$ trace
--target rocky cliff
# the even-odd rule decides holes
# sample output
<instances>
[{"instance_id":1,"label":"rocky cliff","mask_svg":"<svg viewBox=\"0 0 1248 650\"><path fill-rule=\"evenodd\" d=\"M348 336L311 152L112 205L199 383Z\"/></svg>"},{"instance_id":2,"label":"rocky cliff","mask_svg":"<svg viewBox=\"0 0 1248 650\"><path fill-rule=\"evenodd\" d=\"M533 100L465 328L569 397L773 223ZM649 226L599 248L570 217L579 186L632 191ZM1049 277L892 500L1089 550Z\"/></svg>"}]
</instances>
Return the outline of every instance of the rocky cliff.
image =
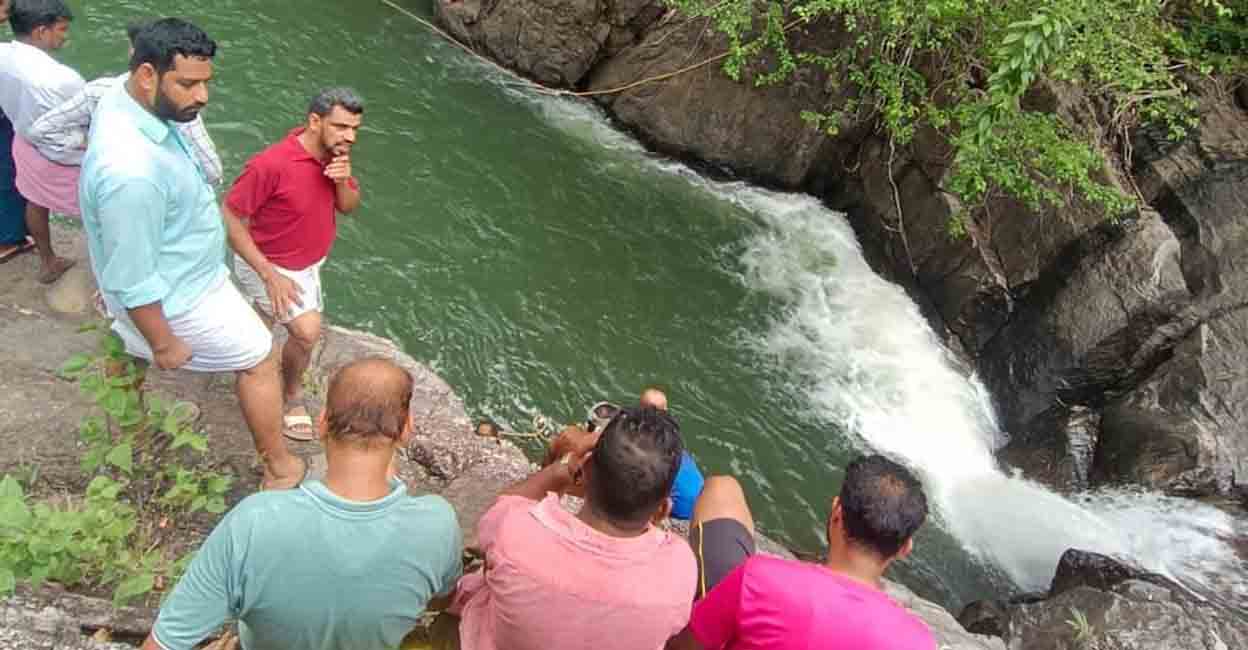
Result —
<instances>
[{"instance_id":1,"label":"rocky cliff","mask_svg":"<svg viewBox=\"0 0 1248 650\"><path fill-rule=\"evenodd\" d=\"M1248 267L1242 263L1248 244L1248 115L1242 86L1237 91L1207 79L1191 79L1199 100L1200 124L1179 144L1145 128L1122 137L1102 131L1103 109L1076 88L1042 81L1023 100L1028 109L1058 113L1071 128L1098 144L1109 161L1101 176L1142 200L1140 211L1114 223L1080 200L1039 213L1007 198L995 198L969 221L966 238L947 235L946 223L960 206L940 188L950 169L951 147L939 134L922 130L905 147L895 147L865 120L845 119L834 138L816 131L800 120L801 109L843 106L853 87L832 72L806 70L784 86L755 88L748 71L740 84L730 79L713 63L673 77L597 97L618 123L658 150L767 184L815 194L848 214L876 271L908 288L950 347L963 355L991 389L1009 442L1001 457L1033 477L1065 490L1125 482L1186 496L1226 495L1248 484L1248 429L1243 428L1248 380L1240 360L1248 353ZM600 91L681 69L725 50L709 21L663 12L657 0L565 0L556 12L542 0L436 0L436 17L458 38L522 74L561 87ZM847 36L828 26L790 32L799 48L831 54Z\"/></svg>"}]
</instances>

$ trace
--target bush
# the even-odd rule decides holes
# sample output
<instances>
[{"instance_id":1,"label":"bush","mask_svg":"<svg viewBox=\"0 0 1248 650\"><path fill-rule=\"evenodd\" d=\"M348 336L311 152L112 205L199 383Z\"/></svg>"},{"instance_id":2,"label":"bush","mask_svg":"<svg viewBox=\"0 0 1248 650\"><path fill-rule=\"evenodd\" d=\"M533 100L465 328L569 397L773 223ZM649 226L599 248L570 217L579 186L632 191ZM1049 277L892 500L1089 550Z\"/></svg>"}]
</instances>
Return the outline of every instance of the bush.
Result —
<instances>
[{"instance_id":1,"label":"bush","mask_svg":"<svg viewBox=\"0 0 1248 650\"><path fill-rule=\"evenodd\" d=\"M736 80L753 65L755 84L781 83L806 64L846 74L859 99L830 112L814 106L802 113L807 122L834 135L846 115L875 120L895 145L906 145L920 126L930 126L947 136L956 150L947 187L966 206L980 206L995 191L1018 198L1034 209L1064 203L1077 193L1114 217L1132 208L1134 200L1097 179L1105 161L1091 144L1070 131L1055 115L1024 111L1019 100L1043 76L1076 84L1111 107L1110 123L1101 125L1106 133L1122 133L1139 123L1164 124L1172 139L1183 139L1197 122L1184 74L1244 74L1248 39L1248 0L1056 0L1044 3L1013 0L665 0L686 15L709 17L731 45L723 70ZM788 30L818 23L842 27L850 45L834 54L792 50Z\"/></svg>"}]
</instances>

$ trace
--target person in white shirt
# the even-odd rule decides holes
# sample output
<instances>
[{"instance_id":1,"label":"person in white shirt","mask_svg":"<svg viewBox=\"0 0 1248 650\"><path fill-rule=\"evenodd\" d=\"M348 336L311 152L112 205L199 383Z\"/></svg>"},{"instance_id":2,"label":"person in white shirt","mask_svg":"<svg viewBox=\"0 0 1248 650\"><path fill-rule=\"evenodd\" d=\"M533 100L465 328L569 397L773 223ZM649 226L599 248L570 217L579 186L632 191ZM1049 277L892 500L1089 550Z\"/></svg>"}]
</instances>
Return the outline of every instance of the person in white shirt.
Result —
<instances>
[{"instance_id":1,"label":"person in white shirt","mask_svg":"<svg viewBox=\"0 0 1248 650\"><path fill-rule=\"evenodd\" d=\"M129 76L128 72L116 76L102 77L87 83L80 92L58 106L48 111L35 121L26 135L28 141L48 160L66 166L80 166L85 155L92 114L101 98L111 90L125 83ZM223 177L223 166L214 144L205 126L201 115L197 115L193 121L173 124L182 140L189 148L193 158L210 184L219 188ZM133 56L133 42L136 35L147 23L135 22L127 27L129 50L127 60Z\"/></svg>"},{"instance_id":2,"label":"person in white shirt","mask_svg":"<svg viewBox=\"0 0 1248 650\"><path fill-rule=\"evenodd\" d=\"M24 225L39 251L42 263L39 281L48 284L59 278L74 262L56 255L53 251L48 217L51 209L74 215L79 213L77 202L77 168L66 168L46 160L27 142L26 135L34 122L44 113L70 98L82 89L85 82L77 72L53 59L49 53L64 46L73 15L63 0L15 0L10 8L9 19L16 41L0 45L0 108L12 124L11 163L16 170L14 188L0 182L0 188L11 195L14 189L26 202ZM27 235L23 232L18 244L11 238L19 228L11 214L0 214L5 223L0 223L0 246L20 246Z\"/></svg>"}]
</instances>

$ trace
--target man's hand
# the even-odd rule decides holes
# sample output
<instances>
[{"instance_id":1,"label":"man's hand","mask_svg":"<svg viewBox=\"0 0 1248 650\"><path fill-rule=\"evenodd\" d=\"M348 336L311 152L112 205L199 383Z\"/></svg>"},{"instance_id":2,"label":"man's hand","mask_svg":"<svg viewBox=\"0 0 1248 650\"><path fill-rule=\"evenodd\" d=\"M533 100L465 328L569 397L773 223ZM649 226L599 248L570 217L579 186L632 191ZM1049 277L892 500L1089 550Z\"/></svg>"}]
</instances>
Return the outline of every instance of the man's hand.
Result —
<instances>
[{"instance_id":1,"label":"man's hand","mask_svg":"<svg viewBox=\"0 0 1248 650\"><path fill-rule=\"evenodd\" d=\"M302 306L301 289L293 280L278 272L274 271L263 279L266 289L275 317L280 320L286 319L292 305Z\"/></svg>"},{"instance_id":2,"label":"man's hand","mask_svg":"<svg viewBox=\"0 0 1248 650\"><path fill-rule=\"evenodd\" d=\"M542 466L545 466L560 460L566 455L571 454L573 458L580 458L588 454L595 446L602 432L592 433L577 425L568 425L558 435L551 444Z\"/></svg>"},{"instance_id":3,"label":"man's hand","mask_svg":"<svg viewBox=\"0 0 1248 650\"><path fill-rule=\"evenodd\" d=\"M584 497L584 490L581 469L593 450L602 432L592 433L577 425L569 425L563 429L553 442L547 454L544 466L557 463L562 464L566 458L567 481L560 491L575 496Z\"/></svg>"},{"instance_id":4,"label":"man's hand","mask_svg":"<svg viewBox=\"0 0 1248 650\"><path fill-rule=\"evenodd\" d=\"M154 361L158 368L167 370L180 368L190 361L192 357L192 349L180 338L173 336L166 344L157 349L153 349Z\"/></svg>"},{"instance_id":5,"label":"man's hand","mask_svg":"<svg viewBox=\"0 0 1248 650\"><path fill-rule=\"evenodd\" d=\"M334 157L324 170L325 175L336 183L346 183L351 177L352 173L350 159L349 155L344 154Z\"/></svg>"}]
</instances>

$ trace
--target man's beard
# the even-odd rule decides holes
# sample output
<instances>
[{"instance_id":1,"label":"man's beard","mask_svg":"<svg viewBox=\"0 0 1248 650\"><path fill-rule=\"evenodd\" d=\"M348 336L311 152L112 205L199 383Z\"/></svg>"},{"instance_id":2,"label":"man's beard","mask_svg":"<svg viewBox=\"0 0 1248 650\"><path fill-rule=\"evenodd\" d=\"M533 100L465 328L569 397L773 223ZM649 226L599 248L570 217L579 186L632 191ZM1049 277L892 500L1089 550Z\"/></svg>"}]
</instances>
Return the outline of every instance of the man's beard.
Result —
<instances>
[{"instance_id":1,"label":"man's beard","mask_svg":"<svg viewBox=\"0 0 1248 650\"><path fill-rule=\"evenodd\" d=\"M156 94L155 102L153 108L153 112L160 120L172 121L182 123L193 121L197 116L202 107L196 106L180 108L158 88Z\"/></svg>"},{"instance_id":2,"label":"man's beard","mask_svg":"<svg viewBox=\"0 0 1248 650\"><path fill-rule=\"evenodd\" d=\"M350 148L349 144L342 140L332 145L322 139L322 148L334 157L344 155L349 152Z\"/></svg>"}]
</instances>

